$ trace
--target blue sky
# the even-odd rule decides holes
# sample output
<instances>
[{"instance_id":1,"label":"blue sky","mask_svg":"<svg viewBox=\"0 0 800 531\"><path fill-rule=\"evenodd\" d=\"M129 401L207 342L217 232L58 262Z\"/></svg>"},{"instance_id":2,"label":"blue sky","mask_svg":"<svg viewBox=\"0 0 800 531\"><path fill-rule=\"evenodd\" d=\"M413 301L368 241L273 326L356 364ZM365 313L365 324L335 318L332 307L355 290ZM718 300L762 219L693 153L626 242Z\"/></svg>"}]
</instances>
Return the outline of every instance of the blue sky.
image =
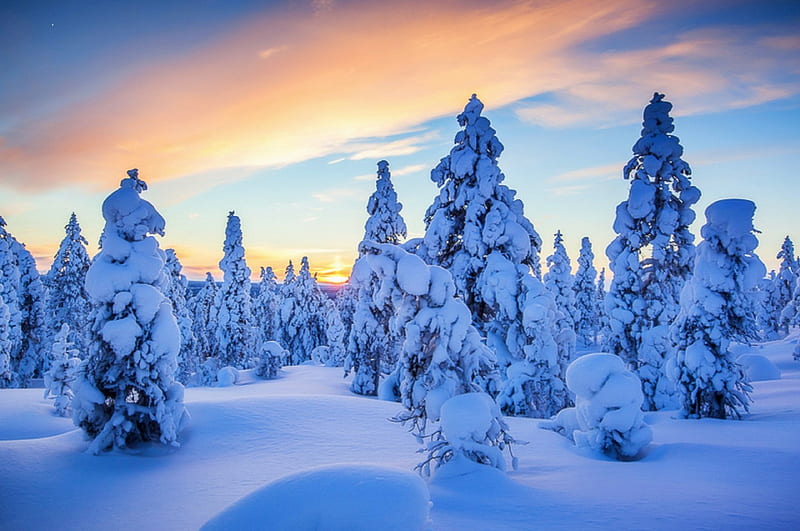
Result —
<instances>
[{"instance_id":1,"label":"blue sky","mask_svg":"<svg viewBox=\"0 0 800 531\"><path fill-rule=\"evenodd\" d=\"M465 1L379 3L362 1L270 2L79 2L16 2L0 6L0 210L11 232L34 252L41 270L48 266L70 213L75 211L93 247L101 229L100 204L132 166L151 186L145 195L168 220L162 247L175 247L191 279L216 272L228 210L241 216L249 267L272 265L280 275L287 261L309 255L312 267L330 280L348 273L361 235L378 159L388 159L411 236L423 233L422 215L437 193L428 173L449 150L458 127L454 117L475 91L506 149L499 163L545 243L544 256L550 253L554 231L561 229L574 262L582 235L592 238L599 267L604 267L615 207L628 193L621 171L639 134L642 109L656 90L666 94L695 184L703 191L697 217L713 199L745 197L757 202L756 225L761 231L759 254L770 268L784 235L800 238L796 210L800 189L794 166L800 152L796 125L800 119L800 5L796 2L660 2L617 0L601 3L574 0L565 2Z\"/></svg>"}]
</instances>

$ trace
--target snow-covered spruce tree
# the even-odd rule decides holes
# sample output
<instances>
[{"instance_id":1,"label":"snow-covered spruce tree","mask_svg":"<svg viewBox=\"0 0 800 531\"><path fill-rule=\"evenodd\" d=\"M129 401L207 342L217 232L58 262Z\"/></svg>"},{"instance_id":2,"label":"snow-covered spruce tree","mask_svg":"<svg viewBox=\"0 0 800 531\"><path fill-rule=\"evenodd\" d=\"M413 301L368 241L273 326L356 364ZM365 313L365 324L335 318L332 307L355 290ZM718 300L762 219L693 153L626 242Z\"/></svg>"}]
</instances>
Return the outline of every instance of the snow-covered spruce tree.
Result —
<instances>
[{"instance_id":1,"label":"snow-covered spruce tree","mask_svg":"<svg viewBox=\"0 0 800 531\"><path fill-rule=\"evenodd\" d=\"M86 274L90 264L87 248L88 242L83 236L76 216L73 212L65 228L66 234L61 242L50 269L43 279L48 292L46 314L49 325L48 336L51 343L63 324L69 325L69 342L73 343L79 357L84 357L88 349L88 340L90 331L89 320L91 305L84 286Z\"/></svg>"},{"instance_id":2,"label":"snow-covered spruce tree","mask_svg":"<svg viewBox=\"0 0 800 531\"><path fill-rule=\"evenodd\" d=\"M284 300L282 311L284 347L289 351L289 364L296 365L300 364L311 359L311 353L316 347L327 344L325 312L325 304L326 296L320 289L315 277L311 275L307 256L301 259L301 267L297 277L288 284L291 289L288 293L288 300Z\"/></svg>"},{"instance_id":3,"label":"snow-covered spruce tree","mask_svg":"<svg viewBox=\"0 0 800 531\"><path fill-rule=\"evenodd\" d=\"M358 295L358 289L350 277L347 282L339 289L334 299L344 327L344 335L343 343L345 350L345 357L347 354L347 348L349 344L349 339L351 332Z\"/></svg>"},{"instance_id":4,"label":"snow-covered spruce tree","mask_svg":"<svg viewBox=\"0 0 800 531\"><path fill-rule=\"evenodd\" d=\"M257 342L260 345L268 341L273 341L276 336L275 323L276 325L276 318L279 308L280 296L279 294L280 288L277 282L277 278L272 267L260 268L260 279L257 294L252 304L253 320L256 328Z\"/></svg>"},{"instance_id":5,"label":"snow-covered spruce tree","mask_svg":"<svg viewBox=\"0 0 800 531\"><path fill-rule=\"evenodd\" d=\"M601 334L605 334L609 325L609 321L605 309L606 289L605 268L602 268L598 276L595 295L595 306L597 318L597 325L596 334L594 340L594 344L600 344Z\"/></svg>"},{"instance_id":6,"label":"snow-covered spruce tree","mask_svg":"<svg viewBox=\"0 0 800 531\"><path fill-rule=\"evenodd\" d=\"M70 416L72 412L72 402L74 395L71 388L72 383L75 377L75 371L82 361L77 357L78 351L73 348L73 343L69 341L69 325L64 323L59 331L55 336L51 349L50 369L44 375L44 382L45 388L44 399L53 398L57 415L65 417Z\"/></svg>"},{"instance_id":7,"label":"snow-covered spruce tree","mask_svg":"<svg viewBox=\"0 0 800 531\"><path fill-rule=\"evenodd\" d=\"M430 425L439 422L442 405L453 396L469 392L477 392L486 387L485 380L495 377L493 352L483 344L477 331L472 325L469 309L456 295L452 276L443 268L426 264L417 256L408 253L396 245L363 241L359 248L371 268L380 277L380 287L375 297L383 304L390 304L394 309L391 326L405 331L400 361L401 367L399 385L402 405L407 409L395 417L396 421L411 424L411 430L421 443L425 437L431 438L429 449L441 442L442 431L430 429ZM494 440L485 443L503 449L511 440L505 430L499 430Z\"/></svg>"},{"instance_id":8,"label":"snow-covered spruce tree","mask_svg":"<svg viewBox=\"0 0 800 531\"><path fill-rule=\"evenodd\" d=\"M557 310L556 323L556 341L559 351L559 361L562 367L562 376L564 375L567 367L574 357L576 344L575 323L576 311L570 260L564 247L562 234L559 230L554 236L554 254L547 257L548 272L544 277L545 286L553 293Z\"/></svg>"},{"instance_id":9,"label":"snow-covered spruce tree","mask_svg":"<svg viewBox=\"0 0 800 531\"><path fill-rule=\"evenodd\" d=\"M783 242L781 249L776 256L781 262L775 281L775 290L776 308L778 315L778 331L783 335L788 335L789 322L783 317L784 309L788 306L792 299L797 280L800 276L800 268L795 254L793 242L787 234Z\"/></svg>"},{"instance_id":10,"label":"snow-covered spruce tree","mask_svg":"<svg viewBox=\"0 0 800 531\"><path fill-rule=\"evenodd\" d=\"M12 346L10 338L10 313L4 297L5 293L3 273L0 269L0 388L16 387L16 376L11 370L11 352Z\"/></svg>"},{"instance_id":11,"label":"snow-covered spruce tree","mask_svg":"<svg viewBox=\"0 0 800 531\"><path fill-rule=\"evenodd\" d=\"M796 281L792 297L792 298L783 310L781 314L781 321L786 328L800 326L800 277L799 275Z\"/></svg>"},{"instance_id":12,"label":"snow-covered spruce tree","mask_svg":"<svg viewBox=\"0 0 800 531\"><path fill-rule=\"evenodd\" d=\"M729 350L730 341L748 341L757 337L753 291L758 281L766 272L763 264L754 252L758 244L752 222L756 206L753 202L741 199L729 199L715 202L706 209L707 222L700 231L704 240L699 244L692 279L686 284L681 297L681 311L670 331L676 347L675 364L668 367L670 375L676 382L682 402L682 413L689 418L738 418L749 409L749 393L751 389L742 370Z\"/></svg>"},{"instance_id":13,"label":"snow-covered spruce tree","mask_svg":"<svg viewBox=\"0 0 800 531\"><path fill-rule=\"evenodd\" d=\"M523 291L517 300L522 317L523 349L525 357L512 363L506 370L506 378L497 397L497 401L504 413L509 415L548 418L571 404L564 382L564 362L561 358L555 324L561 314L556 307L553 295L538 278L530 275L524 279Z\"/></svg>"},{"instance_id":14,"label":"snow-covered spruce tree","mask_svg":"<svg viewBox=\"0 0 800 531\"><path fill-rule=\"evenodd\" d=\"M348 340L348 354L345 363L345 374L354 373L350 388L354 393L373 396L377 394L381 373L392 371L399 355L400 337L390 328L391 306L386 300L382 304L376 301L375 295L380 287L380 280L368 265L362 252L354 264L350 282L356 292L356 299L351 330ZM378 162L376 190L370 197L367 205L368 219L366 223L364 240L382 244L396 244L405 239L407 232L406 225L400 213L403 205L397 201L397 196L391 183L388 163L384 160Z\"/></svg>"},{"instance_id":15,"label":"snow-covered spruce tree","mask_svg":"<svg viewBox=\"0 0 800 531\"><path fill-rule=\"evenodd\" d=\"M326 366L331 367L343 367L346 354L345 344L346 336L346 329L340 313L336 304L331 298L324 301L325 307L325 323L328 352L327 358L323 361Z\"/></svg>"},{"instance_id":16,"label":"snow-covered spruce tree","mask_svg":"<svg viewBox=\"0 0 800 531\"><path fill-rule=\"evenodd\" d=\"M223 273L223 284L216 295L210 318L215 321L216 329L214 340L214 349L219 367L231 366L240 369L246 368L256 361L252 358L255 341L251 310L251 291L250 270L245 261L240 218L231 211L228 216L223 250L224 256L218 264Z\"/></svg>"},{"instance_id":17,"label":"snow-covered spruce tree","mask_svg":"<svg viewBox=\"0 0 800 531\"><path fill-rule=\"evenodd\" d=\"M187 302L192 314L192 333L195 340L195 352L194 356L198 363L196 384L204 385L213 385L218 369L215 346L215 335L217 328L215 317L212 311L219 288L210 272L207 272L205 281L202 288Z\"/></svg>"},{"instance_id":18,"label":"snow-covered spruce tree","mask_svg":"<svg viewBox=\"0 0 800 531\"><path fill-rule=\"evenodd\" d=\"M12 244L16 241L6 229L6 222L0 215L0 272L4 286L3 296L9 315L8 319L9 365L13 377L13 381L10 387L18 387L20 382L16 370L21 353L22 338L21 325L22 318L20 310L20 297L19 293L20 287L20 273L17 263L17 256L13 249Z\"/></svg>"},{"instance_id":19,"label":"snow-covered spruce tree","mask_svg":"<svg viewBox=\"0 0 800 531\"><path fill-rule=\"evenodd\" d=\"M669 353L668 327L678 313L679 290L690 276L694 253L693 236L687 229L695 217L692 207L700 197L700 191L689 182L690 166L681 158L683 151L678 138L671 134L674 130L673 120L669 115L672 105L657 92L645 109L641 137L633 147L633 156L623 170L623 178L632 180L628 198L617 207L614 229L618 235L605 251L612 265L613 277L606 304L609 321L608 333L605 338L605 350L621 356L642 381L646 410L654 410L670 406L673 401L673 390L664 375L663 366Z\"/></svg>"},{"instance_id":20,"label":"snow-covered spruce tree","mask_svg":"<svg viewBox=\"0 0 800 531\"><path fill-rule=\"evenodd\" d=\"M164 235L165 220L149 202L140 198L140 193L148 188L134 168L120 183L120 187L103 202L102 211L105 222L100 253L94 258L86 277L86 289L94 304L90 356L80 364L74 384L73 420L92 440L88 450L95 454L113 448L127 448L140 443L155 442L177 446L180 430L188 418L183 402L183 386L174 379L180 345L180 333L169 302L163 293L168 283L164 270L165 256L153 234Z\"/></svg>"},{"instance_id":21,"label":"snow-covered spruce tree","mask_svg":"<svg viewBox=\"0 0 800 531\"><path fill-rule=\"evenodd\" d=\"M12 368L18 375L20 387L29 387L31 378L42 376L42 369L47 370L49 361L46 355L46 329L45 318L46 292L32 254L26 249L25 245L12 238L10 245L12 250L16 255L20 279L18 292L19 300L21 342L16 359L12 359Z\"/></svg>"},{"instance_id":22,"label":"snow-covered spruce tree","mask_svg":"<svg viewBox=\"0 0 800 531\"><path fill-rule=\"evenodd\" d=\"M577 343L584 347L593 344L596 338L599 325L597 311L597 288L595 284L597 273L593 263L594 257L591 243L588 237L583 237L581 241L581 247L578 259L578 268L574 277L573 288L575 295L575 303L576 313L575 326Z\"/></svg>"},{"instance_id":23,"label":"snow-covered spruce tree","mask_svg":"<svg viewBox=\"0 0 800 531\"><path fill-rule=\"evenodd\" d=\"M522 290L523 279L532 271L537 277L541 276L539 254L542 242L530 221L525 216L523 203L515 197L516 192L501 183L505 177L497 164L503 148L487 118L481 116L483 105L474 94L457 118L463 129L456 134L454 147L431 172L431 178L441 190L425 214L426 231L416 253L430 264L442 266L452 274L457 294L470 309L474 324L481 334L487 336L487 343L496 353L502 367L524 357L520 315L518 307L513 301ZM495 267L500 257L509 264L501 269L507 273L502 279L486 274L489 257L496 254Z\"/></svg>"},{"instance_id":24,"label":"snow-covered spruce tree","mask_svg":"<svg viewBox=\"0 0 800 531\"><path fill-rule=\"evenodd\" d=\"M290 321L295 309L295 300L293 296L294 283L296 278L293 262L290 259L284 273L284 279L282 283L279 287L278 296L278 311L275 317L274 323L276 340L287 350L291 338L295 335L296 331ZM286 362L291 364L291 361L287 355Z\"/></svg>"},{"instance_id":25,"label":"snow-covered spruce tree","mask_svg":"<svg viewBox=\"0 0 800 531\"><path fill-rule=\"evenodd\" d=\"M165 294L172 304L173 313L176 317L181 335L181 345L178 360L178 369L176 377L182 384L187 384L192 374L197 371L198 361L196 356L195 339L192 329L193 328L192 315L187 305L188 281L186 277L182 272L182 265L173 249L165 249L166 258L165 269L169 282Z\"/></svg>"}]
</instances>

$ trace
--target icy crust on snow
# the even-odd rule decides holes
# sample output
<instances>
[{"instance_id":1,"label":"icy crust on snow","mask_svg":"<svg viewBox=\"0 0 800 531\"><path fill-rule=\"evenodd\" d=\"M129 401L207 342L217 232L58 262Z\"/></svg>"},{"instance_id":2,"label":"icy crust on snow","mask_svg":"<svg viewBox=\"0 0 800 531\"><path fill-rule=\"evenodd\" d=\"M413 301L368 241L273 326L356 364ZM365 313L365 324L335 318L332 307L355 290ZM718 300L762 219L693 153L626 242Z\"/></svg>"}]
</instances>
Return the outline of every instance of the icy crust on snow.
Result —
<instances>
[{"instance_id":1,"label":"icy crust on snow","mask_svg":"<svg viewBox=\"0 0 800 531\"><path fill-rule=\"evenodd\" d=\"M643 397L639 377L627 370L622 359L616 355L604 353L586 354L571 363L566 374L567 387L575 394L575 407L562 410L548 427L562 433L575 442L576 446L598 451L615 458L625 460L634 458L652 441L652 430L644 423L641 408Z\"/></svg>"},{"instance_id":2,"label":"icy crust on snow","mask_svg":"<svg viewBox=\"0 0 800 531\"><path fill-rule=\"evenodd\" d=\"M106 221L102 239L102 248L86 275L85 288L95 304L93 330L95 338L90 356L79 366L74 384L74 421L92 440L89 450L94 453L152 440L177 446L178 433L188 417L183 406L183 386L174 380L181 337L171 304L162 293L169 282L164 272L165 255L151 234L163 234L164 220L150 203L141 199L138 194L147 188L136 170L130 170L118 189L105 200L102 211Z\"/></svg>"},{"instance_id":3,"label":"icy crust on snow","mask_svg":"<svg viewBox=\"0 0 800 531\"><path fill-rule=\"evenodd\" d=\"M252 530L335 531L421 531L428 528L431 503L427 486L421 478L413 472L374 465L352 464L340 464L306 470L274 481L240 500L210 520L201 528L205 531L244 529Z\"/></svg>"}]
</instances>

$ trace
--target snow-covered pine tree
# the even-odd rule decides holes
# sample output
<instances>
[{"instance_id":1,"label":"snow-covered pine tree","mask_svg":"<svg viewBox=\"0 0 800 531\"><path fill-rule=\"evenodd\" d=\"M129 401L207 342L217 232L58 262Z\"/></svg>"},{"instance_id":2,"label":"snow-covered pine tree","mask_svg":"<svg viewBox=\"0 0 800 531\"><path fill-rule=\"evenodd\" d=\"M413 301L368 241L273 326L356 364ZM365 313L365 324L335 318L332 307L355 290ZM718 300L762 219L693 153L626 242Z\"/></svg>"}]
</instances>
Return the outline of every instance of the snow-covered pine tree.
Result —
<instances>
[{"instance_id":1,"label":"snow-covered pine tree","mask_svg":"<svg viewBox=\"0 0 800 531\"><path fill-rule=\"evenodd\" d=\"M223 273L223 284L216 295L210 318L216 322L216 332L214 338L214 350L220 368L230 366L240 369L248 368L253 362L255 341L251 310L251 291L250 270L245 261L240 218L232 211L228 215L223 251L224 255L218 265Z\"/></svg>"},{"instance_id":2,"label":"snow-covered pine tree","mask_svg":"<svg viewBox=\"0 0 800 531\"><path fill-rule=\"evenodd\" d=\"M198 293L187 302L192 314L192 333L195 340L195 352L194 356L198 364L198 374L197 383L203 385L213 385L218 370L214 338L217 329L217 325L212 311L217 293L219 289L211 273L207 271L205 281Z\"/></svg>"},{"instance_id":3,"label":"snow-covered pine tree","mask_svg":"<svg viewBox=\"0 0 800 531\"><path fill-rule=\"evenodd\" d=\"M781 314L781 321L788 331L789 326L790 327L800 326L800 277L799 275L796 281L792 297L792 298L783 310Z\"/></svg>"},{"instance_id":4,"label":"snow-covered pine tree","mask_svg":"<svg viewBox=\"0 0 800 531\"><path fill-rule=\"evenodd\" d=\"M289 364L297 365L311 359L311 353L316 347L327 344L325 321L325 295L320 289L315 277L311 275L308 257L302 257L299 274L288 285L291 289L288 293L288 300L284 299L281 318L284 322L283 331L283 345L289 352Z\"/></svg>"},{"instance_id":5,"label":"snow-covered pine tree","mask_svg":"<svg viewBox=\"0 0 800 531\"><path fill-rule=\"evenodd\" d=\"M178 370L175 377L184 385L189 382L191 375L197 371L198 361L196 356L195 339L193 332L192 314L187 305L188 285L188 280L182 272L182 265L176 254L174 249L165 249L166 258L165 271L169 279L169 283L165 291L165 296L170 300L174 314L178 323L181 336L181 345L178 360Z\"/></svg>"},{"instance_id":6,"label":"snow-covered pine tree","mask_svg":"<svg viewBox=\"0 0 800 531\"><path fill-rule=\"evenodd\" d=\"M8 319L9 365L13 380L9 387L18 387L20 383L16 371L16 367L21 354L22 337L21 324L22 318L20 310L20 273L17 263L17 256L13 249L14 238L6 229L6 222L0 215L0 272L4 286L3 296L9 316Z\"/></svg>"},{"instance_id":7,"label":"snow-covered pine tree","mask_svg":"<svg viewBox=\"0 0 800 531\"><path fill-rule=\"evenodd\" d=\"M599 345L601 339L600 334L606 335L609 324L609 321L605 309L606 289L605 268L602 268L598 276L596 289L595 302L596 313L598 322L594 343Z\"/></svg>"},{"instance_id":8,"label":"snow-covered pine tree","mask_svg":"<svg viewBox=\"0 0 800 531\"><path fill-rule=\"evenodd\" d=\"M456 120L463 129L457 133L452 150L431 172L431 178L441 190L425 214L426 233L416 252L427 262L444 267L452 274L456 291L470 310L474 325L487 339L487 343L495 352L501 367L525 358L523 350L526 340L522 325L522 316L517 300L523 289L524 278L532 272L537 277L541 276L539 253L541 249L541 239L525 215L522 201L515 199L516 192L501 183L505 178L497 163L504 148L487 118L480 116L484 105L474 94Z\"/></svg>"},{"instance_id":9,"label":"snow-covered pine tree","mask_svg":"<svg viewBox=\"0 0 800 531\"><path fill-rule=\"evenodd\" d=\"M355 310L358 298L358 288L353 281L352 277L340 288L335 297L336 306L341 318L344 329L343 343L345 351L345 356L347 356L347 351L354 318Z\"/></svg>"},{"instance_id":10,"label":"snow-covered pine tree","mask_svg":"<svg viewBox=\"0 0 800 531\"><path fill-rule=\"evenodd\" d=\"M345 344L346 336L346 329L340 313L335 301L331 299L324 300L325 308L325 321L327 344L329 350L325 365L331 367L343 367L346 354Z\"/></svg>"},{"instance_id":11,"label":"snow-covered pine tree","mask_svg":"<svg viewBox=\"0 0 800 531\"><path fill-rule=\"evenodd\" d=\"M664 376L663 366L669 353L668 327L678 313L679 290L689 277L694 254L693 236L687 229L695 217L692 207L698 200L701 192L689 182L690 166L681 158L683 151L678 138L671 134L674 130L673 119L668 115L673 106L657 92L645 108L641 137L633 147L633 156L623 170L623 178L632 180L629 195L617 208L614 229L618 235L605 251L611 263L613 278L606 305L610 323L604 349L621 356L641 380L645 397L645 410L653 410L668 407L672 402L672 390L669 382Z\"/></svg>"},{"instance_id":12,"label":"snow-covered pine tree","mask_svg":"<svg viewBox=\"0 0 800 531\"><path fill-rule=\"evenodd\" d=\"M86 289L94 304L90 356L80 364L73 387L75 395L73 420L92 440L88 450L95 454L113 448L126 448L143 442L157 442L177 446L179 433L187 418L183 402L183 386L174 379L180 345L180 333L169 302L163 292L169 282L164 272L165 256L153 234L164 235L165 220L149 202L140 198L140 193L148 187L138 176L138 170L133 169L103 204L102 211L105 222L100 253L94 258L86 277Z\"/></svg>"},{"instance_id":13,"label":"snow-covered pine tree","mask_svg":"<svg viewBox=\"0 0 800 531\"><path fill-rule=\"evenodd\" d=\"M84 284L90 261L87 250L88 241L83 237L76 215L72 213L65 228L66 234L62 240L51 267L44 280L48 292L46 313L49 326L48 334L51 343L63 324L67 324L69 328L68 342L73 343L79 357L84 357L88 351L88 342L90 330L89 319L91 304L85 290Z\"/></svg>"},{"instance_id":14,"label":"snow-covered pine tree","mask_svg":"<svg viewBox=\"0 0 800 531\"><path fill-rule=\"evenodd\" d=\"M576 310L575 329L578 344L585 347L594 343L597 334L598 324L596 297L597 297L595 281L597 273L593 263L594 257L591 243L588 237L583 237L581 241L581 247L578 259L578 268L574 277L573 288L575 295L575 306Z\"/></svg>"},{"instance_id":15,"label":"snow-covered pine tree","mask_svg":"<svg viewBox=\"0 0 800 531\"><path fill-rule=\"evenodd\" d=\"M692 278L686 285L681 296L681 312L671 328L671 335L676 347L676 359L668 368L671 377L677 384L684 415L691 418L738 418L749 409L749 393L751 389L742 370L729 350L730 341L748 341L757 337L757 329L753 295L757 282L767 271L754 251L758 245L752 222L756 206L753 202L741 199L728 199L715 202L706 209L707 222L700 230L704 240L699 244Z\"/></svg>"},{"instance_id":16,"label":"snow-covered pine tree","mask_svg":"<svg viewBox=\"0 0 800 531\"><path fill-rule=\"evenodd\" d=\"M380 303L393 306L392 326L405 332L400 362L401 366L399 385L402 404L408 409L394 419L411 425L411 431L420 439L429 435L428 424L439 420L441 407L448 398L463 393L477 391L487 387L485 380L493 378L495 364L492 351L483 344L477 331L472 325L469 309L456 294L452 276L444 268L426 265L418 256L407 253L400 246L363 241L359 248L369 266L380 277L380 288L376 294Z\"/></svg>"},{"instance_id":17,"label":"snow-covered pine tree","mask_svg":"<svg viewBox=\"0 0 800 531\"><path fill-rule=\"evenodd\" d=\"M45 322L46 298L46 292L32 254L26 249L25 245L12 238L10 246L16 256L20 278L18 293L19 299L21 342L17 358L12 360L12 368L18 375L20 387L28 387L32 378L42 376L42 369L47 370L49 361L46 355L46 326Z\"/></svg>"},{"instance_id":18,"label":"snow-covered pine tree","mask_svg":"<svg viewBox=\"0 0 800 531\"><path fill-rule=\"evenodd\" d=\"M0 388L16 387L16 376L11 370L11 354L12 346L10 338L10 313L4 297L5 293L3 272L0 268Z\"/></svg>"},{"instance_id":19,"label":"snow-covered pine tree","mask_svg":"<svg viewBox=\"0 0 800 531\"><path fill-rule=\"evenodd\" d=\"M71 386L75 378L75 371L82 361L77 357L78 353L69 340L69 325L64 323L59 331L55 336L51 348L49 369L44 375L44 382L45 388L44 399L53 398L57 415L66 417L71 415L72 407L72 401L74 396Z\"/></svg>"},{"instance_id":20,"label":"snow-covered pine tree","mask_svg":"<svg viewBox=\"0 0 800 531\"><path fill-rule=\"evenodd\" d=\"M775 305L778 316L778 331L783 335L787 335L789 324L783 315L784 310L792 299L797 280L800 275L800 268L795 254L793 242L788 235L784 239L781 249L775 258L781 260L779 269L775 279L775 297L776 301Z\"/></svg>"},{"instance_id":21,"label":"snow-covered pine tree","mask_svg":"<svg viewBox=\"0 0 800 531\"><path fill-rule=\"evenodd\" d=\"M548 418L571 404L564 382L565 364L561 358L555 324L560 315L555 303L554 296L537 277L530 275L525 278L522 293L517 299L522 317L523 346L524 358L513 363L506 369L506 378L498 395L497 401L504 413L509 415Z\"/></svg>"},{"instance_id":22,"label":"snow-covered pine tree","mask_svg":"<svg viewBox=\"0 0 800 531\"><path fill-rule=\"evenodd\" d=\"M379 276L368 266L363 252L355 262L349 283L356 292L356 298L352 316L353 322L348 340L348 354L345 363L345 374L354 373L350 388L354 393L373 396L377 394L381 372L391 372L399 356L400 340L398 332L391 329L390 320L393 312L389 303L379 304L374 296L380 287ZM388 163L383 160L378 162L376 190L370 197L367 205L368 219L366 223L364 240L380 244L397 244L407 236L406 225L400 213L402 206L398 201L391 181Z\"/></svg>"},{"instance_id":23,"label":"snow-covered pine tree","mask_svg":"<svg viewBox=\"0 0 800 531\"><path fill-rule=\"evenodd\" d=\"M256 327L257 343L261 345L268 341L273 341L276 337L276 332L275 328L280 299L280 288L277 282L277 278L272 267L260 268L260 280L256 297L253 301L252 306L254 325Z\"/></svg>"}]
</instances>

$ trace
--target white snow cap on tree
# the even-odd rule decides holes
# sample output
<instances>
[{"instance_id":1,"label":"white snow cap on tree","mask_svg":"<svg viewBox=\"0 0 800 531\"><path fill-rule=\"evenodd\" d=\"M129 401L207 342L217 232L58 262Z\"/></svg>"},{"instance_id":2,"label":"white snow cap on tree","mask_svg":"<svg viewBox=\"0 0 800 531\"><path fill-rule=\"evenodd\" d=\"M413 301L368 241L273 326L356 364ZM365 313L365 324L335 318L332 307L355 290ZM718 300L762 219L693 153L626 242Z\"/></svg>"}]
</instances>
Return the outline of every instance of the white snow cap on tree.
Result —
<instances>
[{"instance_id":1,"label":"white snow cap on tree","mask_svg":"<svg viewBox=\"0 0 800 531\"><path fill-rule=\"evenodd\" d=\"M706 209L707 222L701 230L704 241L699 244L692 278L686 285L681 295L681 311L670 331L676 347L675 365L669 367L669 374L675 382L682 398L683 414L689 417L738 418L748 410L750 387L740 366L736 364L733 354L729 350L730 341L749 341L757 336L754 302L754 291L758 282L766 273L766 268L754 252L758 244L753 228L754 202L742 199L728 199L715 202Z\"/></svg>"},{"instance_id":2,"label":"white snow cap on tree","mask_svg":"<svg viewBox=\"0 0 800 531\"><path fill-rule=\"evenodd\" d=\"M88 359L81 363L74 386L75 395L73 420L92 440L88 450L95 454L111 448L126 448L142 442L157 442L177 446L179 433L188 417L183 404L183 386L174 379L180 342L180 333L170 304L163 293L168 281L164 272L165 256L152 234L164 235L165 220L150 203L140 198L140 193L147 188L136 170L130 170L118 189L103 202L102 210L105 221L101 251L95 258L86 276L86 289L94 303L92 348Z\"/></svg>"},{"instance_id":3,"label":"white snow cap on tree","mask_svg":"<svg viewBox=\"0 0 800 531\"><path fill-rule=\"evenodd\" d=\"M652 430L644 423L642 409L643 395L640 381L635 374L627 370L622 359L615 355L606 353L593 353L577 358L567 369L566 379L568 387L575 395L576 406L561 411L554 421L545 427L561 432L575 442L576 446L597 451L619 460L629 460L634 458L652 441Z\"/></svg>"}]
</instances>

